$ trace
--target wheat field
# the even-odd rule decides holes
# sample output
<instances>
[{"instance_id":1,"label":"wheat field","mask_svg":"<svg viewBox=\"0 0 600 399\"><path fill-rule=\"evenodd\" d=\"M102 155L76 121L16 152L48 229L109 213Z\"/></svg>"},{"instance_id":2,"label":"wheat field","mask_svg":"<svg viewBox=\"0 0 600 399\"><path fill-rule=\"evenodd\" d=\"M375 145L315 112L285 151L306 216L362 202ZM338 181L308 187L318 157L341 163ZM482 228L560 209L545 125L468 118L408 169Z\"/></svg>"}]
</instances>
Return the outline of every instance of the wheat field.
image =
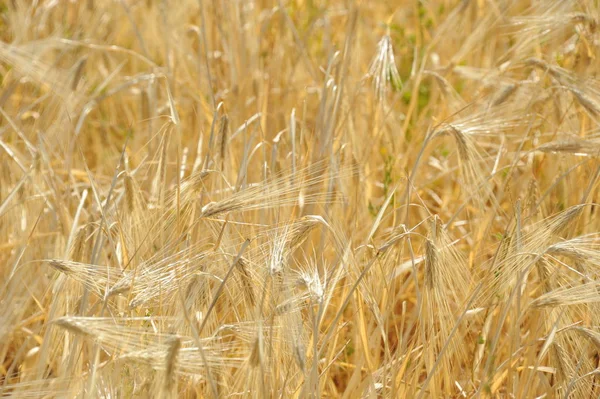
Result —
<instances>
[{"instance_id":1,"label":"wheat field","mask_svg":"<svg viewBox=\"0 0 600 399\"><path fill-rule=\"evenodd\" d=\"M600 390L600 223L597 206L600 171L600 3L596 0L146 0L0 0L0 397L26 398L599 398Z\"/></svg>"}]
</instances>

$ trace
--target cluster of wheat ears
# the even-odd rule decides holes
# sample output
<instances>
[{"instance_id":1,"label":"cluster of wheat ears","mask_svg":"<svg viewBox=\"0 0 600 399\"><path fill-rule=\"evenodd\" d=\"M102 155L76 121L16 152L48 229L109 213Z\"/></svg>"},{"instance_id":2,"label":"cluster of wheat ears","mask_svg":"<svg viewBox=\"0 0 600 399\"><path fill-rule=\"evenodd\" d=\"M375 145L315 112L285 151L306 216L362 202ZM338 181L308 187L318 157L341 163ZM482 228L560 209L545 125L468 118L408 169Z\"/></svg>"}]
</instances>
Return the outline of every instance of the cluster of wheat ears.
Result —
<instances>
[{"instance_id":1,"label":"cluster of wheat ears","mask_svg":"<svg viewBox=\"0 0 600 399\"><path fill-rule=\"evenodd\" d=\"M90 0L84 1L0 0L0 396L16 398L240 398L444 398L596 398L600 396L600 224L597 205L600 174L600 5L597 0Z\"/></svg>"}]
</instances>

